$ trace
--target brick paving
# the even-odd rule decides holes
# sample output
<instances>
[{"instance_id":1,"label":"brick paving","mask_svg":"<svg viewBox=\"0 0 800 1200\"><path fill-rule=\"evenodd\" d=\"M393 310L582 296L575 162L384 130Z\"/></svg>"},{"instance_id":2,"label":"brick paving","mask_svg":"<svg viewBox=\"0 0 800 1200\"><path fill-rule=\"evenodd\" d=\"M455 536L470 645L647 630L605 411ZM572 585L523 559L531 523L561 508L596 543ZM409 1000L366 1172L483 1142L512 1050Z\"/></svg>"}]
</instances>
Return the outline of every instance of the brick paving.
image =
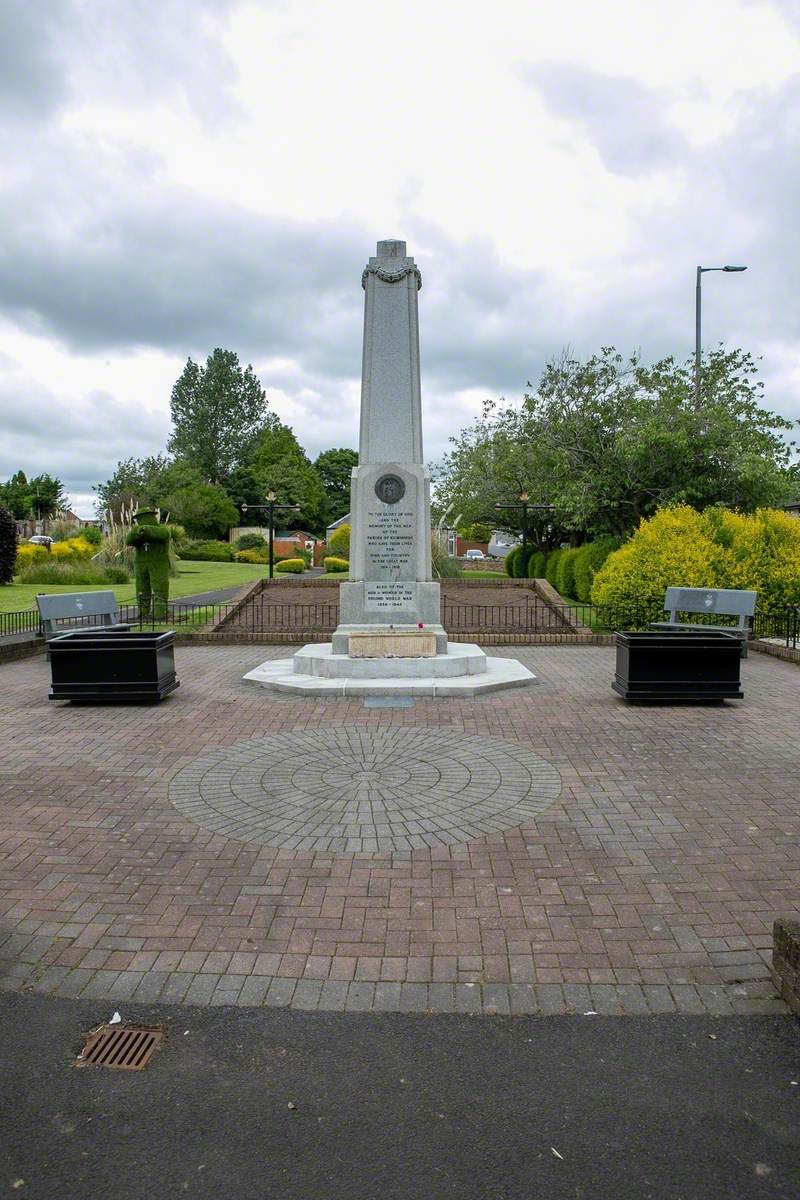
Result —
<instances>
[{"instance_id":1,"label":"brick paving","mask_svg":"<svg viewBox=\"0 0 800 1200\"><path fill-rule=\"evenodd\" d=\"M745 701L713 707L632 707L610 692L615 652L608 647L526 647L508 651L537 673L539 685L473 700L417 700L412 708L368 708L358 699L283 698L241 681L242 673L285 648L249 646L181 646L176 653L181 689L160 706L143 708L75 707L48 703L49 668L41 657L2 665L0 676L0 979L4 987L99 999L286 1006L312 1010L506 1013L784 1012L769 980L772 920L800 912L800 675L795 665L755 654L742 664ZM259 787L268 796L272 763L286 804L296 786L299 808L310 778L313 804L350 797L364 822L389 837L407 835L408 810L424 811L424 775L434 763L442 778L454 780L444 798L464 839L434 845L352 850L269 844L270 832L248 841L217 829L182 789L198 765L225 761L259 761ZM528 796L538 807L487 833L471 825L465 764L474 763L478 802L487 789L481 759L489 772L507 765L509 807ZM398 828L366 800L379 781L353 758L353 737L365 748L395 747L386 760ZM348 747L350 781L330 772L333 745ZM237 796L236 772L219 794L226 803ZM258 806L258 795L244 787L245 803Z\"/></svg>"}]
</instances>

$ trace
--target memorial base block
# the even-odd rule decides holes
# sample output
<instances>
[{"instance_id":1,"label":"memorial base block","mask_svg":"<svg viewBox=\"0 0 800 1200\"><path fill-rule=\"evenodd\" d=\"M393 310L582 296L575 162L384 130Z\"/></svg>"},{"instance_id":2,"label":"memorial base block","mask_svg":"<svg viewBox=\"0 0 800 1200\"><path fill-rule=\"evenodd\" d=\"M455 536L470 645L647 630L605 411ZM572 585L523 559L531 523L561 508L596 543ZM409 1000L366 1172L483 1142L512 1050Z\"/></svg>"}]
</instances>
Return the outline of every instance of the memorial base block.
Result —
<instances>
[{"instance_id":1,"label":"memorial base block","mask_svg":"<svg viewBox=\"0 0 800 1200\"><path fill-rule=\"evenodd\" d=\"M430 581L375 582L351 581L340 584L340 624L360 627L389 625L413 627L422 622L425 626L440 625L440 586L438 582Z\"/></svg>"},{"instance_id":2,"label":"memorial base block","mask_svg":"<svg viewBox=\"0 0 800 1200\"><path fill-rule=\"evenodd\" d=\"M448 645L447 635L442 625L437 622L420 630L418 624L399 623L390 628L389 625L380 625L364 623L356 624L340 624L332 636L332 652L336 655L349 656L351 652L351 638L355 635L374 636L383 637L394 634L404 636L422 634L433 639L435 654L446 654Z\"/></svg>"}]
</instances>

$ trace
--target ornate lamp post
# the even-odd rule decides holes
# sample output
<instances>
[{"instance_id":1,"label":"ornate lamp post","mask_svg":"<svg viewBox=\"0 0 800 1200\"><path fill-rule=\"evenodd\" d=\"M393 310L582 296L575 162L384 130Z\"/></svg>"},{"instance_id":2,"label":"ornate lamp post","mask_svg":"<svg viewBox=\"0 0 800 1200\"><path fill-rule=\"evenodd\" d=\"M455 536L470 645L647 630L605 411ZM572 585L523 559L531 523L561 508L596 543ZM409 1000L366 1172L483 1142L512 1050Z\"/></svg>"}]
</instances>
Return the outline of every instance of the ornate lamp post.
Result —
<instances>
[{"instance_id":1,"label":"ornate lamp post","mask_svg":"<svg viewBox=\"0 0 800 1200\"><path fill-rule=\"evenodd\" d=\"M268 523L269 565L269 579L273 580L274 570L274 517L275 511L290 511L296 513L300 511L300 504L276 504L276 494L270 489L266 494L267 504L250 506L245 503L241 504L241 511L244 516L250 509L261 511L266 510Z\"/></svg>"},{"instance_id":2,"label":"ornate lamp post","mask_svg":"<svg viewBox=\"0 0 800 1200\"><path fill-rule=\"evenodd\" d=\"M519 496L519 501L515 503L495 503L495 510L514 510L521 513L522 544L524 554L527 544L528 511L554 511L555 506L550 504L530 504L529 499L529 493L523 489Z\"/></svg>"}]
</instances>

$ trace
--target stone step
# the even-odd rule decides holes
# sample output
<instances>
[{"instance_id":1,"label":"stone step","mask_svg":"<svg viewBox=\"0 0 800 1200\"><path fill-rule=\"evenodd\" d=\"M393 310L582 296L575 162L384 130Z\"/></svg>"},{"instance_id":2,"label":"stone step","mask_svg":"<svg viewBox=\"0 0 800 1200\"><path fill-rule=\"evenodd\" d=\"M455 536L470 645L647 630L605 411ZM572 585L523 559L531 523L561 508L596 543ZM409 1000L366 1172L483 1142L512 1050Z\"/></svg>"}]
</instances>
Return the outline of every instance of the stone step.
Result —
<instances>
[{"instance_id":1,"label":"stone step","mask_svg":"<svg viewBox=\"0 0 800 1200\"><path fill-rule=\"evenodd\" d=\"M448 646L446 654L438 654L434 657L351 658L346 655L333 653L331 643L307 645L298 651L293 658L293 672L297 674L340 679L374 679L378 678L409 679L429 678L440 679L483 674L486 670L486 655L478 645L467 643L456 643Z\"/></svg>"}]
</instances>

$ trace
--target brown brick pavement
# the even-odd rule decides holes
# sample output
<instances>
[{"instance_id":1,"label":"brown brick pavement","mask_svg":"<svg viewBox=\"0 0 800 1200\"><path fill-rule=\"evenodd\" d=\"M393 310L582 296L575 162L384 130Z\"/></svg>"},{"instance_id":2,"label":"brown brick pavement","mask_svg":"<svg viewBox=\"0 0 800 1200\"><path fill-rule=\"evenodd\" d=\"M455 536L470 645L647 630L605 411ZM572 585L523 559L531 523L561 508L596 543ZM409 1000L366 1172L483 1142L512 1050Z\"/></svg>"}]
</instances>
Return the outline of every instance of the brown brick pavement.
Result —
<instances>
[{"instance_id":1,"label":"brown brick pavement","mask_svg":"<svg viewBox=\"0 0 800 1200\"><path fill-rule=\"evenodd\" d=\"M149 708L81 708L47 703L48 668L41 658L0 667L0 972L4 986L97 998L278 1005L353 1010L693 1012L784 1011L767 980L772 919L800 910L800 674L794 665L756 655L743 662L745 701L720 707L631 707L612 694L613 650L605 647L541 647L512 651L540 676L540 685L474 700L418 700L411 709L366 709L361 701L274 697L240 678L244 671L285 649L253 645L179 647L180 691L160 706ZM168 803L169 781L197 755L252 739L346 726L370 729L401 726L485 736L529 749L561 772L561 796L530 823L465 843L394 853L307 852L241 843L202 829Z\"/></svg>"}]
</instances>

